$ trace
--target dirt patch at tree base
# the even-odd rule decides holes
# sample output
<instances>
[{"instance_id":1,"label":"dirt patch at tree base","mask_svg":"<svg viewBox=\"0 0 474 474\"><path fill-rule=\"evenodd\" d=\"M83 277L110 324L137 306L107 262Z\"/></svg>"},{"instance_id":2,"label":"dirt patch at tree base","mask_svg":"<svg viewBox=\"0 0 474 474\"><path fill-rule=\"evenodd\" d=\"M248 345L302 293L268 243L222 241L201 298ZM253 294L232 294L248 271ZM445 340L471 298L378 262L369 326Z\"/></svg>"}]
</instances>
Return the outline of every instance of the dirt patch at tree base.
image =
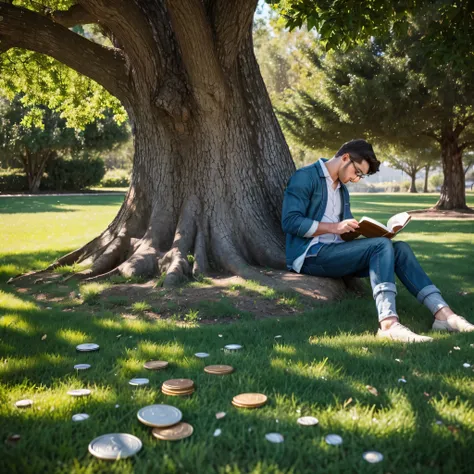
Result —
<instances>
[{"instance_id":1,"label":"dirt patch at tree base","mask_svg":"<svg viewBox=\"0 0 474 474\"><path fill-rule=\"evenodd\" d=\"M463 212L452 210L446 210L446 211L427 209L423 209L419 210L406 211L411 215L413 220L474 220L474 208L469 211Z\"/></svg>"},{"instance_id":2,"label":"dirt patch at tree base","mask_svg":"<svg viewBox=\"0 0 474 474\"><path fill-rule=\"evenodd\" d=\"M43 274L41 280L35 285L33 280L29 282L22 281L21 287L17 287L17 292L26 295L31 295L38 305L45 309L60 309L64 312L87 311L100 316L101 312L112 312L128 319L142 318L155 319L172 319L176 321L195 322L206 324L243 319L258 319L272 317L290 317L316 308L322 303L339 299L347 292L347 284L341 280L326 279L277 270L258 270L271 281L275 281L275 287L262 285L236 276L215 274L201 282L192 282L179 287L167 288L158 286L157 279L142 283L126 283L114 284L102 290L92 299L66 285L60 283L64 275L52 274ZM288 291L280 291L282 283Z\"/></svg>"}]
</instances>

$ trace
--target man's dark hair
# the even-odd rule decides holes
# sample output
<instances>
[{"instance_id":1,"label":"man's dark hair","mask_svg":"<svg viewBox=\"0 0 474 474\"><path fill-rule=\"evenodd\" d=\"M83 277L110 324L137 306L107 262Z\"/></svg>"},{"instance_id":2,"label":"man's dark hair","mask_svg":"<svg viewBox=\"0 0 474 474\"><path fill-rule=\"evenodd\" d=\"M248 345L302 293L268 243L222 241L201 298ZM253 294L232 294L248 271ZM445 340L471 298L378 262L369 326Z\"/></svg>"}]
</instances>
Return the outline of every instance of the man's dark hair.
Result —
<instances>
[{"instance_id":1,"label":"man's dark hair","mask_svg":"<svg viewBox=\"0 0 474 474\"><path fill-rule=\"evenodd\" d=\"M360 164L364 159L369 165L369 170L367 174L373 174L379 171L380 163L377 159L371 144L366 141L362 139L354 139L343 144L336 154L335 156L338 157L343 155L347 153L350 155L351 159Z\"/></svg>"}]
</instances>

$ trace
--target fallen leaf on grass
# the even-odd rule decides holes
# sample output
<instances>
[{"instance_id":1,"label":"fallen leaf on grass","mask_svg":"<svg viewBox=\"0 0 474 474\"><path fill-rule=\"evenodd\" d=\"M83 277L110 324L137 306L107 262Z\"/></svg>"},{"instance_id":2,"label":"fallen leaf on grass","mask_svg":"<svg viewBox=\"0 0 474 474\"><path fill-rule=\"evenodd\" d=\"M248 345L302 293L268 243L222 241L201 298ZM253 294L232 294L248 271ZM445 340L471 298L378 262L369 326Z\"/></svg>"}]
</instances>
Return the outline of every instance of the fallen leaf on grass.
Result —
<instances>
[{"instance_id":1,"label":"fallen leaf on grass","mask_svg":"<svg viewBox=\"0 0 474 474\"><path fill-rule=\"evenodd\" d=\"M343 408L345 408L351 403L352 403L353 400L351 396L350 398L345 401L343 405Z\"/></svg>"},{"instance_id":2,"label":"fallen leaf on grass","mask_svg":"<svg viewBox=\"0 0 474 474\"><path fill-rule=\"evenodd\" d=\"M454 434L457 434L459 432L459 428L455 426L451 425L449 425L448 424L447 429Z\"/></svg>"},{"instance_id":3,"label":"fallen leaf on grass","mask_svg":"<svg viewBox=\"0 0 474 474\"><path fill-rule=\"evenodd\" d=\"M8 436L6 440L5 439L5 444L15 445L19 440L20 442L21 436L18 434L15 434Z\"/></svg>"},{"instance_id":4,"label":"fallen leaf on grass","mask_svg":"<svg viewBox=\"0 0 474 474\"><path fill-rule=\"evenodd\" d=\"M47 334L44 334L41 338L42 342L43 341L47 339Z\"/></svg>"},{"instance_id":5,"label":"fallen leaf on grass","mask_svg":"<svg viewBox=\"0 0 474 474\"><path fill-rule=\"evenodd\" d=\"M376 396L380 395L379 394L378 390L376 388L369 385L367 385L366 388L370 393Z\"/></svg>"}]
</instances>

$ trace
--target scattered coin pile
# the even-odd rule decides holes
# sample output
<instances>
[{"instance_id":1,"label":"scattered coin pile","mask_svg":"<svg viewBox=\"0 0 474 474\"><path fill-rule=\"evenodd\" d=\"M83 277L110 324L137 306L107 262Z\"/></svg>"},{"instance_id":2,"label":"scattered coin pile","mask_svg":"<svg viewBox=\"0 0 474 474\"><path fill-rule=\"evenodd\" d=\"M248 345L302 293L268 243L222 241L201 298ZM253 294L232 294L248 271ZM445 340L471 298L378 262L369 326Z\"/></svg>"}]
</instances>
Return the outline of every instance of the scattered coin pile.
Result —
<instances>
[{"instance_id":1,"label":"scattered coin pile","mask_svg":"<svg viewBox=\"0 0 474 474\"><path fill-rule=\"evenodd\" d=\"M192 425L182 421L182 412L175 406L160 404L146 406L140 409L137 414L138 421L152 428L152 435L159 440L175 441L190 437L194 430ZM125 433L112 433L100 436L91 441L88 447L89 452L96 457L105 460L116 460L128 458L139 452L143 445L141 440L135 436ZM166 380L162 385L161 390L163 394L170 396L187 396L193 394L196 388L194 382L189 379L182 378ZM231 404L239 409L252 409L264 406L268 402L268 397L261 393L243 393L233 397ZM234 368L229 365L210 365L203 368L205 372L212 375L226 375L234 372ZM157 371L165 369L169 366L167 361L157 360L151 360L144 363L143 367L148 370ZM366 451L362 457L369 463L380 463L384 458L381 453L374 451ZM310 416L299 417L297 423L303 426L313 426L319 423L317 418ZM99 351L99 344L86 343L75 347L78 352ZM271 443L284 443L284 436L279 433L267 433L264 438ZM325 439L327 444L337 446L343 443L342 437L336 434L328 434ZM70 396L81 397L92 394L90 389L75 389L67 392ZM133 386L143 386L149 384L149 378L132 378L128 383ZM223 350L227 353L235 353L241 350L242 346L238 344L227 344ZM72 421L77 422L88 420L89 415L85 413L79 413L72 416ZM33 400L26 399L15 402L18 408L24 408L33 405ZM74 369L78 371L90 369L91 364L75 364ZM209 357L209 353L199 352L194 355L199 358ZM375 395L379 395L375 387L367 386L368 391ZM216 414L216 419L222 418L226 415L224 411ZM216 429L213 436L218 436L222 433L222 429ZM283 336L277 335L275 339Z\"/></svg>"}]
</instances>

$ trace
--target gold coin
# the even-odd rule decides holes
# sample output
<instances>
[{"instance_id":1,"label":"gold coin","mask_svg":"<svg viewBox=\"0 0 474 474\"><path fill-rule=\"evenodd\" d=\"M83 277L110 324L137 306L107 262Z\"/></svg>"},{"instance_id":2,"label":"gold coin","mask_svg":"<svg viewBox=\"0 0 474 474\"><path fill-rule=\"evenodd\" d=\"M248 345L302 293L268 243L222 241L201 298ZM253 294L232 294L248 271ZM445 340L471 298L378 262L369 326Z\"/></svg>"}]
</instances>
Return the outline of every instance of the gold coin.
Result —
<instances>
[{"instance_id":1,"label":"gold coin","mask_svg":"<svg viewBox=\"0 0 474 474\"><path fill-rule=\"evenodd\" d=\"M190 389L186 391L172 391L165 389L167 388L162 388L162 393L172 396L183 396L192 394L195 390L194 389Z\"/></svg>"},{"instance_id":2,"label":"gold coin","mask_svg":"<svg viewBox=\"0 0 474 474\"><path fill-rule=\"evenodd\" d=\"M152 361L148 361L144 364L144 368L148 369L149 370L158 370L166 368L168 366L168 362L164 361L160 361L150 360Z\"/></svg>"},{"instance_id":3,"label":"gold coin","mask_svg":"<svg viewBox=\"0 0 474 474\"><path fill-rule=\"evenodd\" d=\"M243 408L250 409L258 408L266 404L264 403L253 405L245 405L239 404L233 401L231 402L235 407L239 408Z\"/></svg>"},{"instance_id":4,"label":"gold coin","mask_svg":"<svg viewBox=\"0 0 474 474\"><path fill-rule=\"evenodd\" d=\"M204 369L205 372L210 374L223 375L232 373L235 369L231 366L227 365L209 365L211 366L206 366Z\"/></svg>"},{"instance_id":5,"label":"gold coin","mask_svg":"<svg viewBox=\"0 0 474 474\"><path fill-rule=\"evenodd\" d=\"M153 436L161 440L171 440L169 441L180 440L188 437L193 434L193 428L189 423L181 422L173 426L166 428L154 428L152 431Z\"/></svg>"},{"instance_id":6,"label":"gold coin","mask_svg":"<svg viewBox=\"0 0 474 474\"><path fill-rule=\"evenodd\" d=\"M238 395L233 398L233 401L239 405L246 406L254 406L264 404L267 402L267 396L263 394L257 393L244 393Z\"/></svg>"},{"instance_id":7,"label":"gold coin","mask_svg":"<svg viewBox=\"0 0 474 474\"><path fill-rule=\"evenodd\" d=\"M181 390L187 390L193 387L194 387L194 383L192 380L188 379L170 379L172 380L168 380L163 383L162 387L167 389L170 390L180 391Z\"/></svg>"}]
</instances>

